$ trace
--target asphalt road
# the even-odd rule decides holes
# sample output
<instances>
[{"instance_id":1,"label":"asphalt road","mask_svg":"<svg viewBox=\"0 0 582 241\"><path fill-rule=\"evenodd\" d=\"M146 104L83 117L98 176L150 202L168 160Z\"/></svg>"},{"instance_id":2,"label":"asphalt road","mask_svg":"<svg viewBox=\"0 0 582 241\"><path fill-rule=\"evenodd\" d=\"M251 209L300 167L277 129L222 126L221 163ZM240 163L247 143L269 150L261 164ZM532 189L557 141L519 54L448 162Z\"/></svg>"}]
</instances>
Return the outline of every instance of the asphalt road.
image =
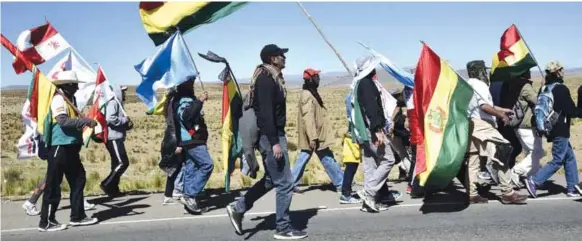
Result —
<instances>
[{"instance_id":1,"label":"asphalt road","mask_svg":"<svg viewBox=\"0 0 582 241\"><path fill-rule=\"evenodd\" d=\"M310 236L305 240L509 240L582 240L582 198L566 198L558 189L552 188L548 193L540 192L540 198L528 200L527 205L505 205L493 200L489 203L469 206L460 201L461 192L442 193L425 200L409 199L407 194L398 205L391 206L389 210L376 214L360 212L359 205L339 205L336 193L328 191L314 190L294 196L292 207L292 219L296 228L305 229ZM219 206L200 216L185 215L181 206L160 206L162 197L160 194L130 196L119 198L111 201L103 198L89 198L88 201L99 204L97 210L88 213L101 219L101 224L85 227L71 227L65 231L50 233L40 233L35 229L39 217L27 217L20 207L21 202L2 203L2 240L43 240L47 241L84 240L271 240L274 232L274 192L271 192L258 202L253 210L246 215L243 225L245 232L242 236L236 235L222 206L230 201L231 197L213 196L212 203ZM64 199L61 205L65 208L58 211L57 219L64 223L68 221L68 203ZM402 185L396 185L396 190L404 190ZM564 177L557 177L557 183Z\"/></svg>"}]
</instances>

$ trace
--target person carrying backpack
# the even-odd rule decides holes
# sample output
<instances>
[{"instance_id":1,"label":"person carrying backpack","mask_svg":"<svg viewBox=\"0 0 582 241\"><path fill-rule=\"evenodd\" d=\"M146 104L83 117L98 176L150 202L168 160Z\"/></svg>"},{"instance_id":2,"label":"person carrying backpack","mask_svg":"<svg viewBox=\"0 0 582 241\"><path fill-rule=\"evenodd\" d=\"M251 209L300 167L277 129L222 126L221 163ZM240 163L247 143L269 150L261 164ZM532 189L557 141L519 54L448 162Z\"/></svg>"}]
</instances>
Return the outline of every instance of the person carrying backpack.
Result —
<instances>
[{"instance_id":1,"label":"person carrying backpack","mask_svg":"<svg viewBox=\"0 0 582 241\"><path fill-rule=\"evenodd\" d=\"M506 128L510 129L515 135L518 141L517 145L522 147L515 157L522 151L526 155L521 161L512 168L512 180L515 185L519 187L524 187L520 179L526 179L535 173L540 168L540 160L543 156L543 152L542 139L534 134L532 121L533 121L532 115L537 101L537 94L532 85L531 76L531 72L528 71L521 76L510 81L505 82L503 86L502 95L501 107L506 108L512 108L514 113L510 118L510 122ZM513 148L517 146L512 143Z\"/></svg>"},{"instance_id":2,"label":"person carrying backpack","mask_svg":"<svg viewBox=\"0 0 582 241\"><path fill-rule=\"evenodd\" d=\"M541 135L546 136L548 142L552 142L552 160L545 165L534 175L529 178L526 182L526 186L530 194L533 198L537 197L537 188L553 176L553 174L563 166L565 170L565 176L567 184L567 196L572 197L576 197L581 196L575 192L575 186L579 182L577 162L571 145L569 140L570 134L571 118L582 118L582 109L576 107L573 101L569 90L564 84L564 67L557 61L550 61L546 67L546 81L539 95L535 111L536 119L536 131Z\"/></svg>"}]
</instances>

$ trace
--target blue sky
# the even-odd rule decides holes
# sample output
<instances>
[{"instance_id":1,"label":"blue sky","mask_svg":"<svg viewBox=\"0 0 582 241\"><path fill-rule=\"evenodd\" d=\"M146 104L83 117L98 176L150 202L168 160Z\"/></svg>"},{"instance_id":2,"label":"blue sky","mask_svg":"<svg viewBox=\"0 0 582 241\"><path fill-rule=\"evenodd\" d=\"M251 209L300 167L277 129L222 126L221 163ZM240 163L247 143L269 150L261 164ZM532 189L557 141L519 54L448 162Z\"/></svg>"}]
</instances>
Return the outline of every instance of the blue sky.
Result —
<instances>
[{"instance_id":1,"label":"blue sky","mask_svg":"<svg viewBox=\"0 0 582 241\"><path fill-rule=\"evenodd\" d=\"M466 62L476 59L483 59L489 64L494 53L498 50L500 37L504 30L513 23L517 25L539 62L543 65L553 59L559 60L568 67L582 67L582 48L579 43L582 38L582 3L407 3L385 2L351 3L338 2L334 3L306 2L305 6L330 40L351 66L356 59L367 52L356 42L361 40L401 66L415 66L418 60L421 47L419 40L424 40L442 57L450 61L455 68L464 68ZM325 72L345 71L344 67L324 41L295 2L253 2L232 15L215 23L203 26L185 35L185 39L194 56L203 81L215 81L223 66L205 61L195 54L211 50L229 60L236 76L240 79L249 77L260 60L259 53L262 46L273 43L290 48L285 74L299 74L307 67L318 68ZM43 24L45 16L73 47L90 63L100 62L110 81L117 84L139 84L140 78L133 66L154 53L154 45L147 35L140 21L137 2L95 2L87 3L61 2L45 3L41 2L19 3L1 3L1 33L14 42L21 31ZM1 86L29 84L31 73L16 75L12 67L12 56L2 46ZM46 74L63 54L39 66Z\"/></svg>"}]
</instances>

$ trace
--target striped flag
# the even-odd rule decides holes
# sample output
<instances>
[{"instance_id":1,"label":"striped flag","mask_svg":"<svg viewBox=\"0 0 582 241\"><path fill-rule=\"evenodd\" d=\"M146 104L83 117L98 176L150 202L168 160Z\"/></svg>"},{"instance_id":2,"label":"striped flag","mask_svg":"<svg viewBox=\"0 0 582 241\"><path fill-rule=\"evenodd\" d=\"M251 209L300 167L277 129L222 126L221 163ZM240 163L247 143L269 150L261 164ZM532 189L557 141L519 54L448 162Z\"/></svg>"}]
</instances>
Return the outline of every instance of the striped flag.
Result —
<instances>
[{"instance_id":1,"label":"striped flag","mask_svg":"<svg viewBox=\"0 0 582 241\"><path fill-rule=\"evenodd\" d=\"M18 48L27 59L32 62L32 64L37 65L41 64L51 59L70 47L69 43L58 32L48 21L46 24L39 26L35 28L23 31L19 36L16 43ZM27 69L23 59L16 58L13 63L14 69L17 74L23 74Z\"/></svg>"},{"instance_id":2,"label":"striped flag","mask_svg":"<svg viewBox=\"0 0 582 241\"><path fill-rule=\"evenodd\" d=\"M155 45L157 46L163 43L179 28L182 33L192 30L202 25L214 22L231 14L247 4L247 2L220 2L196 1L194 2L140 2L139 7L139 12L143 26Z\"/></svg>"},{"instance_id":3,"label":"striped flag","mask_svg":"<svg viewBox=\"0 0 582 241\"><path fill-rule=\"evenodd\" d=\"M229 192L230 184L230 176L234 168L234 164L242 149L241 139L239 135L239 120L242 116L242 98L238 84L233 77L230 69L228 66L220 73L219 78L223 83L222 110L222 157L225 173L225 184L226 192Z\"/></svg>"},{"instance_id":4,"label":"striped flag","mask_svg":"<svg viewBox=\"0 0 582 241\"><path fill-rule=\"evenodd\" d=\"M513 24L502 34L500 45L500 51L494 55L491 70L491 76L490 78L492 82L499 81L504 81L513 79L522 75L528 71L533 67L537 66L537 64L526 44L519 32L515 24Z\"/></svg>"},{"instance_id":5,"label":"striped flag","mask_svg":"<svg viewBox=\"0 0 582 241\"><path fill-rule=\"evenodd\" d=\"M417 157L414 175L420 180L420 186L442 188L446 187L457 174L466 153L469 137L469 121L467 117L468 105L473 95L473 90L467 82L455 72L449 64L434 53L427 45L423 44L422 52L416 70L414 91L413 95L418 124L416 128L421 130L412 130L422 134L421 139L417 147Z\"/></svg>"}]
</instances>

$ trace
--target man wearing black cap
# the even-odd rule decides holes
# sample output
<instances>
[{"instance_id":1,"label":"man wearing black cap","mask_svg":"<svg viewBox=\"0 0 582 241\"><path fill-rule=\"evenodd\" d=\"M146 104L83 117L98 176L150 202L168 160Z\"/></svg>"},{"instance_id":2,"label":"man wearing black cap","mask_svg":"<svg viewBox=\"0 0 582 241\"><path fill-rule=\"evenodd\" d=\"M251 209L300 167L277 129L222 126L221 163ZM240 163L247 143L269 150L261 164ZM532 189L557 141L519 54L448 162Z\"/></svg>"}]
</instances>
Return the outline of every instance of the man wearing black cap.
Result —
<instances>
[{"instance_id":1,"label":"man wearing black cap","mask_svg":"<svg viewBox=\"0 0 582 241\"><path fill-rule=\"evenodd\" d=\"M242 222L245 212L251 209L255 202L274 187L276 188L276 228L275 239L301 239L308 236L305 232L295 230L291 225L289 209L291 203L294 185L287 150L287 143L284 129L286 124L286 97L285 82L282 75L281 70L285 68L285 54L289 50L285 48L280 48L275 45L265 45L260 54L262 64L257 67L251 80L250 91L244 105L254 109L257 119L257 124L260 136L258 144L259 150L262 156L265 169L264 177L248 190L246 194L237 201L226 208L231 222L237 234L242 235Z\"/></svg>"}]
</instances>

